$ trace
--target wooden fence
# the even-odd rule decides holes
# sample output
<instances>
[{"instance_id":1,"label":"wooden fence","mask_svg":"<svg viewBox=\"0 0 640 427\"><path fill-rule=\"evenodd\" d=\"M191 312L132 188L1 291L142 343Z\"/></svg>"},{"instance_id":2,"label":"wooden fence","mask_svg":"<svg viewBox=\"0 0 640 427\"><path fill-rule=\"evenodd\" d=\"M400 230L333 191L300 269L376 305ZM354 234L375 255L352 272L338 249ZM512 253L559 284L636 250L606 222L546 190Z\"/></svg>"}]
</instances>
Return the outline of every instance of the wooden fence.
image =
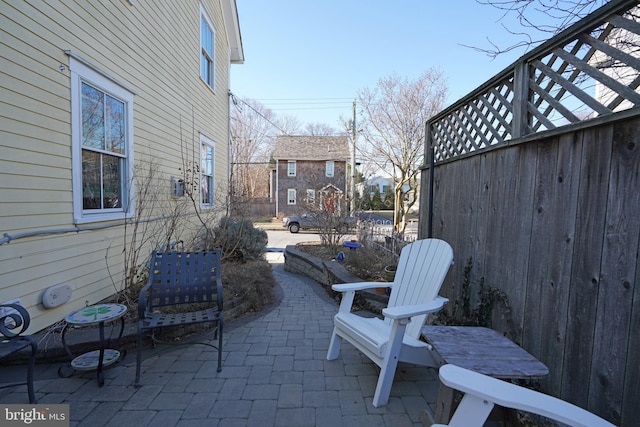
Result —
<instances>
[{"instance_id":1,"label":"wooden fence","mask_svg":"<svg viewBox=\"0 0 640 427\"><path fill-rule=\"evenodd\" d=\"M491 326L506 334L547 365L551 374L540 382L544 391L588 409L618 425L633 426L640 417L640 186L640 104L637 95L640 73L637 59L639 50L618 49L608 42L620 27L640 33L637 19L627 13L638 5L635 1L612 1L586 20L522 58L515 65L426 123L426 164L422 178L422 206L418 237L436 236L451 243L457 260L442 290L452 301L449 311L458 309L467 267L475 305L480 284L497 290L492 297L506 303L494 307ZM587 67L601 52L625 62L626 78L616 85ZM608 87L606 99L589 90L576 88L579 78L569 85L559 74L585 73ZM575 93L592 108L591 114L576 114L558 93ZM576 60L558 51L564 49L585 54L584 60ZM591 45L577 47L576 42L590 41ZM553 123L554 114L565 117Z\"/></svg>"}]
</instances>

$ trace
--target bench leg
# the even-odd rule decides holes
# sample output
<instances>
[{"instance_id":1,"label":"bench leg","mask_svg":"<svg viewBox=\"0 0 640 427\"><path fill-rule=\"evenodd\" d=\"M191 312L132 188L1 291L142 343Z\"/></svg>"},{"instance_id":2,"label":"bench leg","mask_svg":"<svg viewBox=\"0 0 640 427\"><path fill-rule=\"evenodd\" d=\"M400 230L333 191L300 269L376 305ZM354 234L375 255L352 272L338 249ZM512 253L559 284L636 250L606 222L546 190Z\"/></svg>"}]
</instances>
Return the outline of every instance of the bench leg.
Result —
<instances>
[{"instance_id":1,"label":"bench leg","mask_svg":"<svg viewBox=\"0 0 640 427\"><path fill-rule=\"evenodd\" d=\"M35 362L37 351L37 345L35 342L31 342L31 352L28 364L27 377L27 385L29 400L30 404L37 404L37 400L35 396L34 385L34 374Z\"/></svg>"},{"instance_id":2,"label":"bench leg","mask_svg":"<svg viewBox=\"0 0 640 427\"><path fill-rule=\"evenodd\" d=\"M223 321L221 320L220 319L216 333L218 336L218 361L217 372L221 372L222 368L222 356L223 334Z\"/></svg>"}]
</instances>

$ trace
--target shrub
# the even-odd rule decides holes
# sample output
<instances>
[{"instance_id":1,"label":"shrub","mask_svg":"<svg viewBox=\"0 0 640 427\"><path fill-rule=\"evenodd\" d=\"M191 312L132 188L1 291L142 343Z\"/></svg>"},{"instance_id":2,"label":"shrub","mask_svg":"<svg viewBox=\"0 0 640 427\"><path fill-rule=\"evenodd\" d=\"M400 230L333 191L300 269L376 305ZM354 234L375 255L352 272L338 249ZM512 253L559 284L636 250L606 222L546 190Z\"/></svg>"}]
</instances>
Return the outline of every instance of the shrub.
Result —
<instances>
[{"instance_id":1,"label":"shrub","mask_svg":"<svg viewBox=\"0 0 640 427\"><path fill-rule=\"evenodd\" d=\"M255 228L252 222L248 219L234 220L228 217L223 217L209 235L214 236L210 239L205 239L203 245L206 249L221 248L222 256L224 260L244 261L262 259L265 252L268 241L268 237L266 231Z\"/></svg>"}]
</instances>

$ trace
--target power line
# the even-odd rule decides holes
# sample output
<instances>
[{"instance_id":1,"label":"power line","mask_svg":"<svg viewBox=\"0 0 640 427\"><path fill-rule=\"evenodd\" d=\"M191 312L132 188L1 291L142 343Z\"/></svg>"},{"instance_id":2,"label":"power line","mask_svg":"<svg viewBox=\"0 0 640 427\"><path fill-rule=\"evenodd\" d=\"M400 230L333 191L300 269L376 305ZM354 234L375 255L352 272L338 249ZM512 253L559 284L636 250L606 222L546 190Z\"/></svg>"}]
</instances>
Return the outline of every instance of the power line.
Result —
<instances>
[{"instance_id":1,"label":"power line","mask_svg":"<svg viewBox=\"0 0 640 427\"><path fill-rule=\"evenodd\" d=\"M229 91L229 95L231 98L233 103L237 106L239 101L241 102L252 110L277 129L285 135L288 135L288 133L276 124L271 121L270 119L263 115L263 114L241 98L237 98L231 91Z\"/></svg>"}]
</instances>

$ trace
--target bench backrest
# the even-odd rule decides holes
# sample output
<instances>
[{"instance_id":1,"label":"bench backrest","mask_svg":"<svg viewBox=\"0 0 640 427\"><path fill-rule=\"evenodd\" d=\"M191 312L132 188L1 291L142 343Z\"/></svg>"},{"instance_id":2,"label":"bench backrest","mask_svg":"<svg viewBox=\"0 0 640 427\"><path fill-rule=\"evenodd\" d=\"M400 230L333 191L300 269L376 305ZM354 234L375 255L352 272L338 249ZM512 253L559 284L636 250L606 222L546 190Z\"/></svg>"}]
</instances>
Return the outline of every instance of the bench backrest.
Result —
<instances>
[{"instance_id":1,"label":"bench backrest","mask_svg":"<svg viewBox=\"0 0 640 427\"><path fill-rule=\"evenodd\" d=\"M441 286L450 267L453 263L453 250L447 242L437 239L423 239L409 244L402 249L389 301L388 307L415 305L428 303L438 296ZM414 317L407 327L405 334L417 339L426 320L426 315Z\"/></svg>"},{"instance_id":2,"label":"bench backrest","mask_svg":"<svg viewBox=\"0 0 640 427\"><path fill-rule=\"evenodd\" d=\"M153 310L154 307L182 304L205 303L218 303L219 309L222 310L222 289L220 261L221 256L220 249L210 251L188 252L153 252L150 264L150 273L148 281L149 291L147 309Z\"/></svg>"}]
</instances>

